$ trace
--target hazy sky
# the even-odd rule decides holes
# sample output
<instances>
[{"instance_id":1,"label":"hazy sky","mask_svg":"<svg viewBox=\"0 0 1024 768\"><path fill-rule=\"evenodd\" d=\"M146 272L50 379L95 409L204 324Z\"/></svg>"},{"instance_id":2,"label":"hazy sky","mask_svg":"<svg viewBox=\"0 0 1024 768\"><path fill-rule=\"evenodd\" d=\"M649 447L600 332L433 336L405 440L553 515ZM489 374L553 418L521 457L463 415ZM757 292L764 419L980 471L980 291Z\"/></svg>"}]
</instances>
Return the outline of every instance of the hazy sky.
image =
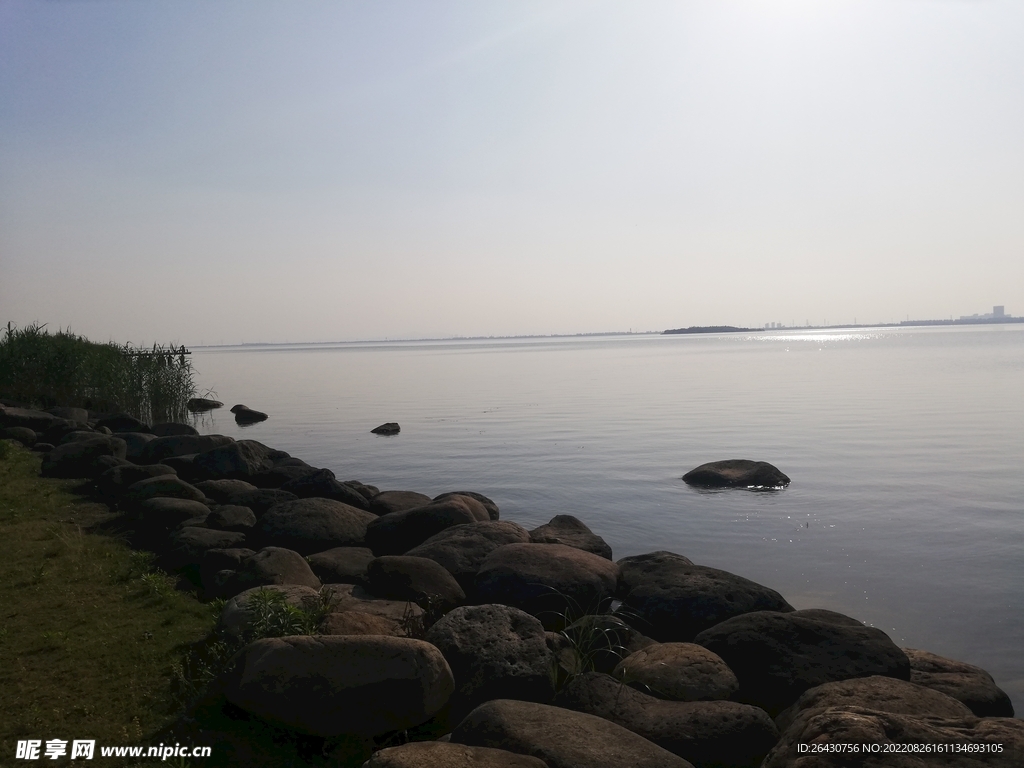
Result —
<instances>
[{"instance_id":1,"label":"hazy sky","mask_svg":"<svg viewBox=\"0 0 1024 768\"><path fill-rule=\"evenodd\" d=\"M4 1L0 3L0 322L47 322L102 340L205 343L653 330L690 325L879 321L988 312L995 303L1024 316L1024 3L959 0L620 2L381 2Z\"/></svg>"}]
</instances>

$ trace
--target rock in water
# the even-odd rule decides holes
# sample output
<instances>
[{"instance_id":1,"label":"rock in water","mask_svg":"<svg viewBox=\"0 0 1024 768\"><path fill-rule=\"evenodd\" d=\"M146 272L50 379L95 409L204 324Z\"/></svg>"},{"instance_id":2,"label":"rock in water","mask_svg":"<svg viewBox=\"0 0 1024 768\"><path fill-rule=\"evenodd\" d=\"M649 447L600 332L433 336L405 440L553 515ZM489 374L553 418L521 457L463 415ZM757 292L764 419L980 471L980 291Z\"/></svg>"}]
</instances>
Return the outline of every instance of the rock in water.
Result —
<instances>
[{"instance_id":1,"label":"rock in water","mask_svg":"<svg viewBox=\"0 0 1024 768\"><path fill-rule=\"evenodd\" d=\"M989 673L979 667L950 659L926 651L903 648L911 664L911 681L946 694L962 702L978 717L1014 717L1014 709L1008 695L997 686Z\"/></svg>"},{"instance_id":2,"label":"rock in water","mask_svg":"<svg viewBox=\"0 0 1024 768\"><path fill-rule=\"evenodd\" d=\"M193 398L188 401L186 406L189 411L195 413L200 412L204 412L222 407L223 403L216 400L205 398Z\"/></svg>"},{"instance_id":3,"label":"rock in water","mask_svg":"<svg viewBox=\"0 0 1024 768\"><path fill-rule=\"evenodd\" d=\"M397 435L400 431L400 427L398 423L394 422L387 422L371 430L371 433L382 435Z\"/></svg>"},{"instance_id":4,"label":"rock in water","mask_svg":"<svg viewBox=\"0 0 1024 768\"><path fill-rule=\"evenodd\" d=\"M251 424L263 421L269 418L268 414L255 410L241 404L237 404L230 409L235 416L236 423L241 424Z\"/></svg>"},{"instance_id":5,"label":"rock in water","mask_svg":"<svg viewBox=\"0 0 1024 768\"><path fill-rule=\"evenodd\" d=\"M770 463L739 459L706 463L685 474L682 479L690 485L709 488L732 487L763 487L770 488L787 486L791 479Z\"/></svg>"}]
</instances>

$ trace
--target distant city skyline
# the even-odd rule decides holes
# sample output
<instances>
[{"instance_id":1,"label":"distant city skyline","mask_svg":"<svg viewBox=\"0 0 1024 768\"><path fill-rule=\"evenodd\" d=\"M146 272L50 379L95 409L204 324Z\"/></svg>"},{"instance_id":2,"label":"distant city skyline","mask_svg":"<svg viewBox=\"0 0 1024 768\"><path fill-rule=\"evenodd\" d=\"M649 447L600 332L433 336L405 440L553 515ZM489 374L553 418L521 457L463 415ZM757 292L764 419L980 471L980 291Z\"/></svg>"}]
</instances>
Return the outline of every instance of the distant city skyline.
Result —
<instances>
[{"instance_id":1,"label":"distant city skyline","mask_svg":"<svg viewBox=\"0 0 1024 768\"><path fill-rule=\"evenodd\" d=\"M187 343L535 335L772 322L897 322L903 318L959 318L998 303L1024 313L1024 4L1013 2L740 0L621 3L576 0L339 2L55 3L8 0L0 10L0 323L48 323L101 341Z\"/></svg>"}]
</instances>

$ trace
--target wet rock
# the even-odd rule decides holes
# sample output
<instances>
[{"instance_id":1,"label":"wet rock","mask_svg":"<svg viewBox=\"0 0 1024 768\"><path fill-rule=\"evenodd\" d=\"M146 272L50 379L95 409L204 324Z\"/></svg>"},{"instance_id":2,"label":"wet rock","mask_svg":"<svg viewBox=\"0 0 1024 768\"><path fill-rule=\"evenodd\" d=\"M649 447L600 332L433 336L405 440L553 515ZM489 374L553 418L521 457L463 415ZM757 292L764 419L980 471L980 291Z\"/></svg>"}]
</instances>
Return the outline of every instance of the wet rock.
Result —
<instances>
[{"instance_id":1,"label":"wet rock","mask_svg":"<svg viewBox=\"0 0 1024 768\"><path fill-rule=\"evenodd\" d=\"M151 425L150 431L155 435L159 437L183 435L199 435L198 431L193 427L187 424L172 422L166 422L162 423Z\"/></svg>"},{"instance_id":2,"label":"wet rock","mask_svg":"<svg viewBox=\"0 0 1024 768\"><path fill-rule=\"evenodd\" d=\"M230 409L234 415L236 423L244 425L251 424L264 421L269 418L267 414L250 408L241 404L237 404Z\"/></svg>"},{"instance_id":3,"label":"wet rock","mask_svg":"<svg viewBox=\"0 0 1024 768\"><path fill-rule=\"evenodd\" d=\"M140 459L141 463L160 463L171 457L202 453L233 442L233 438L221 435L174 435L155 438L147 444Z\"/></svg>"},{"instance_id":4,"label":"wet rock","mask_svg":"<svg viewBox=\"0 0 1024 768\"><path fill-rule=\"evenodd\" d=\"M419 507L389 514L374 519L367 525L366 543L377 555L402 554L424 542L432 536L452 526L477 522L490 519L480 503L464 497L453 497L440 502L435 502Z\"/></svg>"},{"instance_id":5,"label":"wet rock","mask_svg":"<svg viewBox=\"0 0 1024 768\"><path fill-rule=\"evenodd\" d=\"M615 668L612 674L617 679L655 697L675 701L726 700L735 695L739 688L739 683L734 673L721 658L702 646L690 643L666 643L650 645L624 658Z\"/></svg>"},{"instance_id":6,"label":"wet rock","mask_svg":"<svg viewBox=\"0 0 1024 768\"><path fill-rule=\"evenodd\" d=\"M950 659L926 651L903 648L904 653L909 657L911 671L911 682L939 691L962 702L978 717L1014 717L1014 710L1008 695L996 685L991 675L979 667Z\"/></svg>"},{"instance_id":7,"label":"wet rock","mask_svg":"<svg viewBox=\"0 0 1024 768\"><path fill-rule=\"evenodd\" d=\"M251 440L239 440L199 453L192 461L198 473L210 479L233 479L248 480L271 466L268 456L269 449L261 443Z\"/></svg>"},{"instance_id":8,"label":"wet rock","mask_svg":"<svg viewBox=\"0 0 1024 768\"><path fill-rule=\"evenodd\" d=\"M778 739L778 730L767 713L756 707L729 701L682 702L658 699L624 685L610 676L595 672L589 672L573 679L561 690L555 700L556 705L601 717L626 728L690 762L695 766L728 766L736 768L756 768Z\"/></svg>"},{"instance_id":9,"label":"wet rock","mask_svg":"<svg viewBox=\"0 0 1024 768\"><path fill-rule=\"evenodd\" d=\"M547 764L537 758L526 755L520 755L503 750L483 747L474 747L435 741L433 742L413 742L399 746L388 748L375 752L362 768L547 768Z\"/></svg>"},{"instance_id":10,"label":"wet rock","mask_svg":"<svg viewBox=\"0 0 1024 768\"><path fill-rule=\"evenodd\" d=\"M383 491L373 497L369 505L369 511L378 516L415 508L431 503L432 499L424 494L411 491Z\"/></svg>"},{"instance_id":11,"label":"wet rock","mask_svg":"<svg viewBox=\"0 0 1024 768\"><path fill-rule=\"evenodd\" d=\"M555 691L555 658L547 642L544 627L538 619L516 608L495 604L456 608L430 627L425 639L440 649L452 670L456 687L452 702L453 717L459 719L479 704L492 699L503 698L547 703L553 698Z\"/></svg>"},{"instance_id":12,"label":"wet rock","mask_svg":"<svg viewBox=\"0 0 1024 768\"><path fill-rule=\"evenodd\" d=\"M397 435L400 431L400 427L398 423L394 422L387 422L371 430L371 433L382 435Z\"/></svg>"},{"instance_id":13,"label":"wet rock","mask_svg":"<svg viewBox=\"0 0 1024 768\"><path fill-rule=\"evenodd\" d=\"M571 515L556 515L550 522L530 531L530 540L535 543L543 543L562 544L590 552L610 560L612 559L612 549L601 537L595 534L579 519Z\"/></svg>"},{"instance_id":14,"label":"wet rock","mask_svg":"<svg viewBox=\"0 0 1024 768\"><path fill-rule=\"evenodd\" d=\"M740 684L738 699L761 707L774 714L793 703L804 691L824 683L874 675L880 675L910 680L910 665L906 655L881 630L866 626L842 614L817 609L788 613L759 611L734 617L700 633L694 641L720 656L736 674Z\"/></svg>"},{"instance_id":15,"label":"wet rock","mask_svg":"<svg viewBox=\"0 0 1024 768\"><path fill-rule=\"evenodd\" d=\"M311 555L306 558L312 570L324 584L336 583L363 584L368 566L375 556L370 549L359 547L337 547Z\"/></svg>"},{"instance_id":16,"label":"wet rock","mask_svg":"<svg viewBox=\"0 0 1024 768\"><path fill-rule=\"evenodd\" d=\"M482 564L476 578L475 593L480 602L499 603L517 607L541 619L546 628L558 630L564 626L566 614L599 613L614 595L619 573L618 565L597 555L560 544L529 544L507 544L491 552Z\"/></svg>"},{"instance_id":17,"label":"wet rock","mask_svg":"<svg viewBox=\"0 0 1024 768\"><path fill-rule=\"evenodd\" d=\"M775 611L786 612L794 610L778 592L737 575L709 567L690 564L683 557L665 552L622 559L623 578L619 591L623 604L623 615L640 630L660 642L689 642L700 632L735 616L756 611Z\"/></svg>"},{"instance_id":18,"label":"wet rock","mask_svg":"<svg viewBox=\"0 0 1024 768\"><path fill-rule=\"evenodd\" d=\"M634 733L601 717L538 703L500 699L486 702L472 711L452 732L451 743L496 748L537 757L552 768L693 768L690 763Z\"/></svg>"},{"instance_id":19,"label":"wet rock","mask_svg":"<svg viewBox=\"0 0 1024 768\"><path fill-rule=\"evenodd\" d=\"M445 614L465 602L466 595L454 578L444 567L430 559L408 556L382 556L371 561L367 568L364 586L373 595L387 599L412 601L424 608Z\"/></svg>"},{"instance_id":20,"label":"wet rock","mask_svg":"<svg viewBox=\"0 0 1024 768\"><path fill-rule=\"evenodd\" d=\"M474 593L476 575L485 558L498 547L514 543L529 543L530 535L521 525L508 521L486 521L453 526L432 536L406 553L411 556L425 557L435 561L447 569L469 596Z\"/></svg>"},{"instance_id":21,"label":"wet rock","mask_svg":"<svg viewBox=\"0 0 1024 768\"><path fill-rule=\"evenodd\" d=\"M225 675L225 695L233 704L272 723L317 736L332 737L348 734L371 736L407 729L431 718L444 706L454 687L450 671L439 651L428 643L412 639L377 636L302 636L256 640L239 653L236 666Z\"/></svg>"},{"instance_id":22,"label":"wet rock","mask_svg":"<svg viewBox=\"0 0 1024 768\"><path fill-rule=\"evenodd\" d=\"M281 487L282 490L293 493L300 498L324 498L333 500L361 510L368 511L371 505L364 496L345 484L338 481L329 469L316 469L284 483ZM274 471L280 471L279 467Z\"/></svg>"},{"instance_id":23,"label":"wet rock","mask_svg":"<svg viewBox=\"0 0 1024 768\"><path fill-rule=\"evenodd\" d=\"M766 462L738 459L706 463L685 474L682 479L690 485L708 488L731 487L782 487L790 484L790 478L774 466Z\"/></svg>"},{"instance_id":24,"label":"wet rock","mask_svg":"<svg viewBox=\"0 0 1024 768\"><path fill-rule=\"evenodd\" d=\"M442 501L453 496L467 496L480 502L484 507L488 513L490 520L495 521L499 519L500 515L499 508L495 502L486 496L477 492L471 491L455 491L453 492L447 492L434 497L433 501Z\"/></svg>"},{"instance_id":25,"label":"wet rock","mask_svg":"<svg viewBox=\"0 0 1024 768\"><path fill-rule=\"evenodd\" d=\"M368 523L376 518L367 512L333 500L318 498L306 498L275 505L259 518L259 523L254 530L265 542L293 549L305 555L320 552L332 548L346 546L361 547L366 539Z\"/></svg>"}]
</instances>

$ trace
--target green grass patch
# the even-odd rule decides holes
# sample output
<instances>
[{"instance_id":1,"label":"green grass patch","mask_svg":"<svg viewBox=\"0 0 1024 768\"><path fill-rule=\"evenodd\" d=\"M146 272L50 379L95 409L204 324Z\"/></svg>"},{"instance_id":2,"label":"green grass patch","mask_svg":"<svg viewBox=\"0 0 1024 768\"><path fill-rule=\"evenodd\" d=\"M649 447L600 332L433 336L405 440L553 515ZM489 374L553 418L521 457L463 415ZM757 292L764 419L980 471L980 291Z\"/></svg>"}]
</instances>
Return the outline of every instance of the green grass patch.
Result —
<instances>
[{"instance_id":1,"label":"green grass patch","mask_svg":"<svg viewBox=\"0 0 1024 768\"><path fill-rule=\"evenodd\" d=\"M210 633L216 617L211 607L176 589L169 577L153 569L149 554L132 550L117 536L90 531L108 530L113 516L106 506L85 501L71 492L75 482L39 478L40 459L33 453L9 446L0 450L0 536L4 546L0 562L0 730L0 765L14 765L17 739L96 739L96 759L108 766L115 761L99 759L99 745L148 745L147 737L167 725L179 711L180 704L173 695L171 681L185 648Z\"/></svg>"}]
</instances>

